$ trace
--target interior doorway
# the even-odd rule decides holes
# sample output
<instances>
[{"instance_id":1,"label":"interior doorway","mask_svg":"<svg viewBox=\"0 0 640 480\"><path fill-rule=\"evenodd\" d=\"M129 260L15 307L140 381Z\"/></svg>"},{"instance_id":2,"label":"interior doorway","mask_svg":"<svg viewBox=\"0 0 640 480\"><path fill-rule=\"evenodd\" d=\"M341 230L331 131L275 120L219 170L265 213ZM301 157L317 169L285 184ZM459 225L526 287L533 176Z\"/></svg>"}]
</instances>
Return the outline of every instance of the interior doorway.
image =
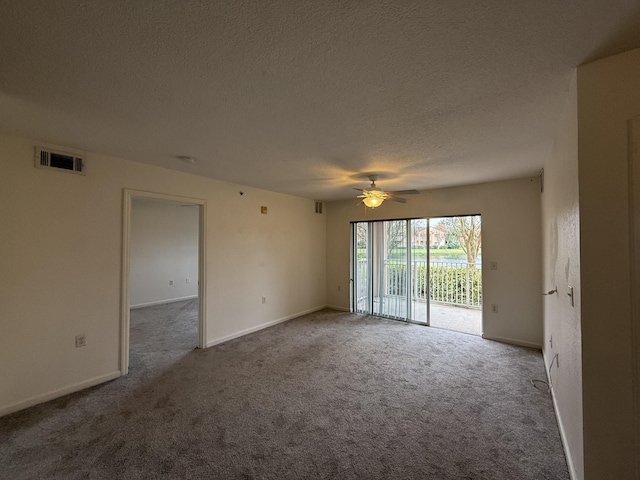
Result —
<instances>
[{"instance_id":1,"label":"interior doorway","mask_svg":"<svg viewBox=\"0 0 640 480\"><path fill-rule=\"evenodd\" d=\"M206 345L205 321L206 299L204 294L206 281L205 274L206 243L204 237L206 230L206 204L205 200L126 189L124 193L123 224L123 244L121 330L121 371L123 375L128 373L130 364L131 332L131 307L144 307L144 311L165 306L160 310L174 316L186 314L187 310L197 309L197 337L194 345L204 349ZM159 241L151 248L141 250L132 237L134 214L133 206L146 205L149 212L156 216L165 212L173 212L175 218L171 220L175 228L181 228L174 223L195 220L196 252L197 258L193 258L193 245L189 245L189 253L180 248L181 238L177 231L170 238ZM137 236L142 230L148 237L156 234L151 227L136 224ZM145 282L135 276L148 276ZM190 209L185 211L185 215L180 214L181 209ZM180 265L195 262L195 265ZM141 255L150 257L141 259ZM195 239L188 239L188 244ZM174 251L169 253L170 246ZM135 262L132 269L132 258Z\"/></svg>"},{"instance_id":2,"label":"interior doorway","mask_svg":"<svg viewBox=\"0 0 640 480\"><path fill-rule=\"evenodd\" d=\"M477 335L482 335L482 277L481 254L481 220L479 215L359 222L352 222L352 280L351 311L385 317L403 321L439 327Z\"/></svg>"}]
</instances>

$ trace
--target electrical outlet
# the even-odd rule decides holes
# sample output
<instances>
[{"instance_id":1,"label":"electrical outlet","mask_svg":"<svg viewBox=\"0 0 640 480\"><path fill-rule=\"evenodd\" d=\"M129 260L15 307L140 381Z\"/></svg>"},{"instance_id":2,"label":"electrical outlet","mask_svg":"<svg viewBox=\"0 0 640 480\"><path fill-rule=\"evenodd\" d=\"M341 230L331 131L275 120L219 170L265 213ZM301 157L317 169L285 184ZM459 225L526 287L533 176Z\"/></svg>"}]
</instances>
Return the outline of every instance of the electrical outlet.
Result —
<instances>
[{"instance_id":1,"label":"electrical outlet","mask_svg":"<svg viewBox=\"0 0 640 480\"><path fill-rule=\"evenodd\" d=\"M263 295L262 298L262 304L266 304L267 300L266 296Z\"/></svg>"},{"instance_id":2,"label":"electrical outlet","mask_svg":"<svg viewBox=\"0 0 640 480\"><path fill-rule=\"evenodd\" d=\"M169 280L169 284L170 286L174 285L174 280L169 279L171 280Z\"/></svg>"},{"instance_id":3,"label":"electrical outlet","mask_svg":"<svg viewBox=\"0 0 640 480\"><path fill-rule=\"evenodd\" d=\"M498 270L498 262L496 261L492 261L490 264L490 269L493 270Z\"/></svg>"},{"instance_id":4,"label":"electrical outlet","mask_svg":"<svg viewBox=\"0 0 640 480\"><path fill-rule=\"evenodd\" d=\"M191 280L188 276L185 281L188 285L191 281Z\"/></svg>"},{"instance_id":5,"label":"electrical outlet","mask_svg":"<svg viewBox=\"0 0 640 480\"><path fill-rule=\"evenodd\" d=\"M499 312L498 311L498 305L496 304L491 304L491 311L495 313Z\"/></svg>"},{"instance_id":6,"label":"electrical outlet","mask_svg":"<svg viewBox=\"0 0 640 480\"><path fill-rule=\"evenodd\" d=\"M82 334L75 336L75 344L76 348L86 346L86 335Z\"/></svg>"}]
</instances>

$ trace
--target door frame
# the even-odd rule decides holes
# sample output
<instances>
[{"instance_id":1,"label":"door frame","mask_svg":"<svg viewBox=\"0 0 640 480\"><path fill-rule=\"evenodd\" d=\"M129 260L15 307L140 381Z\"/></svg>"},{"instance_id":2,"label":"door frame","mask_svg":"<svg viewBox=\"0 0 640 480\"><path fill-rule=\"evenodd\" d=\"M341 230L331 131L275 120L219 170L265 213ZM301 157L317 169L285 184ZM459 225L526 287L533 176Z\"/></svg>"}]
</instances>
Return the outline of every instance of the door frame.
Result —
<instances>
[{"instance_id":1,"label":"door frame","mask_svg":"<svg viewBox=\"0 0 640 480\"><path fill-rule=\"evenodd\" d=\"M635 450L640 456L640 300L636 293L640 287L640 115L627 120L628 144L629 233L630 274L631 324L633 386L635 426ZM637 466L638 471L640 475L640 462Z\"/></svg>"},{"instance_id":2,"label":"door frame","mask_svg":"<svg viewBox=\"0 0 640 480\"><path fill-rule=\"evenodd\" d=\"M154 199L186 204L199 205L198 258L198 348L206 348L206 259L206 211L207 205L204 199L195 198L124 188L123 193L122 254L121 281L120 345L120 369L121 375L127 375L129 368L130 330L130 304L129 292L130 284L130 263L131 249L130 245L132 200L136 198Z\"/></svg>"},{"instance_id":3,"label":"door frame","mask_svg":"<svg viewBox=\"0 0 640 480\"><path fill-rule=\"evenodd\" d=\"M377 232L373 224L382 225L387 222L406 222L406 266L405 278L406 292L406 314L404 319L398 317L381 315L385 318L420 325L429 326L430 302L427 294L425 317L424 322L413 319L412 296L413 287L412 283L411 258L412 250L410 246L414 235L411 228L411 222L417 220L425 220L428 238L429 217L411 217L407 218L385 219L350 221L351 226L350 279L351 286L350 297L351 312L359 312L356 291L358 287L357 248L357 224L362 223L368 224L367 233L367 262L369 266L368 297L370 314L375 315L374 301L375 293L383 290L383 281L379 271L372 266L380 263L380 252L373 251L380 248L380 239L376 240L376 235L384 237L384 231ZM426 263L427 267L426 273L427 291L428 289L428 264L429 260L427 247ZM380 282L377 286L375 281Z\"/></svg>"},{"instance_id":4,"label":"door frame","mask_svg":"<svg viewBox=\"0 0 640 480\"><path fill-rule=\"evenodd\" d=\"M407 230L406 241L407 245L406 254L407 267L406 272L407 304L407 311L406 318L402 319L388 315L379 315L387 318L427 326L433 326L431 315L432 311L432 302L430 296L430 285L432 280L431 269L431 252L429 247L430 235L433 220L448 218L482 217L481 212L472 214L416 216L418 217L365 220L357 220L351 221L351 253L350 257L351 281L351 297L350 304L352 312L358 312L357 303L354 293L357 286L357 241L356 236L357 224L364 223L371 225L368 229L368 244L375 243L373 224L384 224L384 222L397 221L407 222ZM426 238L425 272L426 276L425 283L426 292L425 313L425 322L415 319L412 303L413 287L412 283L413 277L411 270L412 260L411 254L413 250L409 246L412 242L414 233L410 223L417 220L425 220ZM372 258L379 258L374 254L370 254L375 247L368 249L368 262L370 270L370 284L374 284L376 280L376 269L372 265L377 262ZM484 312L480 307L480 333L463 331L462 332L480 336L484 338ZM374 310L374 295L370 288L370 302L369 314L377 315ZM484 273L481 263L479 272ZM483 275L481 281L484 281Z\"/></svg>"}]
</instances>

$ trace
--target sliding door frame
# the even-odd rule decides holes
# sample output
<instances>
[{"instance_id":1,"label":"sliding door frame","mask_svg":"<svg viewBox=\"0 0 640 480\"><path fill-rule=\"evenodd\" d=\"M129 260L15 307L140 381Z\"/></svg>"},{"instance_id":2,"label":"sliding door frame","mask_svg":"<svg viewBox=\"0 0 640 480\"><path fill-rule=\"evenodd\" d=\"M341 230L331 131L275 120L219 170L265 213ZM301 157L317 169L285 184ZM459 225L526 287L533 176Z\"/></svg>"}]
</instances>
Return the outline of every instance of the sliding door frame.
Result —
<instances>
[{"instance_id":1,"label":"sliding door frame","mask_svg":"<svg viewBox=\"0 0 640 480\"><path fill-rule=\"evenodd\" d=\"M425 322L415 319L413 304L414 291L412 280L414 276L412 270L412 222L416 220L425 220L426 238L429 239L429 217L414 217L410 218L355 221L350 222L352 239L351 244L351 312L367 313L409 323L413 323L429 326L429 316L430 312L429 305L429 251L426 247L426 272L425 287L427 292L425 301L426 305ZM395 316L379 314L374 312L375 302L374 294L376 290L381 297L384 289L384 279L379 268L374 268L374 264L380 266L384 261L383 255L384 247L379 243L386 241L383 230L376 232L375 224L383 225L387 222L399 222L405 222L406 233L405 238L405 260L406 264L405 277L405 303L406 313L403 318ZM360 223L367 223L367 267L368 271L367 292L367 298L368 304L365 312L358 308L359 271L358 264L358 235L357 228ZM378 281L377 290L373 285ZM380 238L376 241L376 233Z\"/></svg>"},{"instance_id":2,"label":"sliding door frame","mask_svg":"<svg viewBox=\"0 0 640 480\"><path fill-rule=\"evenodd\" d=\"M358 265L359 261L358 256L358 244L359 238L357 228L357 223L368 223L367 231L366 244L368 275L369 279L373 276L373 271L371 268L373 261L373 251L370 247L373 241L373 230L368 222L351 222L351 255L350 300L352 312L360 312L358 305L359 301L358 295L360 278ZM367 311L373 312L373 283L370 279L367 284Z\"/></svg>"}]
</instances>

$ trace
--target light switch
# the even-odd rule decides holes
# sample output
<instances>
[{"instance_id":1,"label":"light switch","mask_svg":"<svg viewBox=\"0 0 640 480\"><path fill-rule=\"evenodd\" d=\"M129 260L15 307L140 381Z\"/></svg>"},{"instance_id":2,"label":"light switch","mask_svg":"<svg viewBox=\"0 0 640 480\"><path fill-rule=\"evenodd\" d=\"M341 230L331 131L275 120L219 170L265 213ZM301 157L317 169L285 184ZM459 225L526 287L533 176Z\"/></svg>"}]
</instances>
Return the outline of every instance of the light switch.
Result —
<instances>
[{"instance_id":1,"label":"light switch","mask_svg":"<svg viewBox=\"0 0 640 480\"><path fill-rule=\"evenodd\" d=\"M573 287L569 285L567 294L570 298L572 308L574 305L574 289Z\"/></svg>"}]
</instances>

